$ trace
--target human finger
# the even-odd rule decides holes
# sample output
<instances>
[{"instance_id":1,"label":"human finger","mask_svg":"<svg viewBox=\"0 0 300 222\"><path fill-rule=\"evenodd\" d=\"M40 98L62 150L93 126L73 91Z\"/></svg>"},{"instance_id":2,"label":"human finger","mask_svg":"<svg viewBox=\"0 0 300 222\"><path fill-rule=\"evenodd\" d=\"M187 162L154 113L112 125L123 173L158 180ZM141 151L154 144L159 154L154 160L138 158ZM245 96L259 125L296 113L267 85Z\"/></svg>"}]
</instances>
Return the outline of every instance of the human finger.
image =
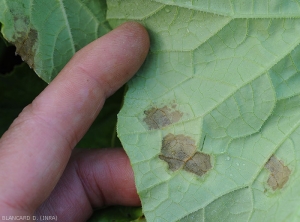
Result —
<instances>
[{"instance_id":1,"label":"human finger","mask_svg":"<svg viewBox=\"0 0 300 222\"><path fill-rule=\"evenodd\" d=\"M0 191L0 214L19 215L31 214L48 196L62 174L73 148L87 130L99 112L106 98L110 95L129 79L138 69L144 60L148 51L149 45L148 34L142 26L136 23L130 22L123 25L85 47L76 54L61 72L47 88L27 107L23 111L0 140L0 176L1 180Z\"/></svg>"},{"instance_id":2,"label":"human finger","mask_svg":"<svg viewBox=\"0 0 300 222\"><path fill-rule=\"evenodd\" d=\"M135 186L132 168L128 158L123 149L101 149L99 150L89 150L91 151L82 150L73 155L67 167L57 185L49 197L36 212L37 218L43 218L44 215L51 215L57 217L57 221L74 222L86 221L91 215L94 209L112 205L140 206L140 201Z\"/></svg>"}]
</instances>

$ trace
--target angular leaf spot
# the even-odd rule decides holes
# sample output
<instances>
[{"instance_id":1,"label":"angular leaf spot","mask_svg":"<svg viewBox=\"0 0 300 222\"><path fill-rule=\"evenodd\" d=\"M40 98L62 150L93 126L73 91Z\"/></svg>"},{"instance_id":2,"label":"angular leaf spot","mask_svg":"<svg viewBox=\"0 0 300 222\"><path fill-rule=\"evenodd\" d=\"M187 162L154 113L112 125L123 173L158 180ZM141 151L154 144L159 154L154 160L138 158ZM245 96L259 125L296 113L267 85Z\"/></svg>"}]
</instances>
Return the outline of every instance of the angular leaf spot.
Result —
<instances>
[{"instance_id":1,"label":"angular leaf spot","mask_svg":"<svg viewBox=\"0 0 300 222\"><path fill-rule=\"evenodd\" d=\"M167 162L171 171L176 171L182 168L187 171L195 174L199 176L202 176L212 168L210 157L208 154L197 152L196 151L195 141L191 138L187 136L181 134L177 135L171 134L167 134L163 139L162 144L161 155L159 155L159 158Z\"/></svg>"},{"instance_id":2,"label":"angular leaf spot","mask_svg":"<svg viewBox=\"0 0 300 222\"><path fill-rule=\"evenodd\" d=\"M194 154L196 150L195 141L191 138L187 136L181 135L183 134L177 135L169 134L163 138L162 146L162 150L161 151L163 156L184 161L186 161L191 158Z\"/></svg>"},{"instance_id":3,"label":"angular leaf spot","mask_svg":"<svg viewBox=\"0 0 300 222\"><path fill-rule=\"evenodd\" d=\"M162 155L159 155L159 158L167 162L170 170L172 171L176 171L183 167L185 163L186 162L177 159L166 157Z\"/></svg>"},{"instance_id":4,"label":"angular leaf spot","mask_svg":"<svg viewBox=\"0 0 300 222\"><path fill-rule=\"evenodd\" d=\"M161 108L152 107L144 112L146 116L143 120L148 125L149 129L157 129L170 125L170 124L178 122L181 118L183 114L183 113L177 110L175 110L176 106L177 105L173 105L170 107L165 106Z\"/></svg>"},{"instance_id":5,"label":"angular leaf spot","mask_svg":"<svg viewBox=\"0 0 300 222\"><path fill-rule=\"evenodd\" d=\"M291 175L291 170L286 166L285 166L283 162L279 160L273 155L268 161L265 165L265 169L266 167L270 172L270 174L267 182L270 187L274 190L279 189L281 189L289 179L290 173Z\"/></svg>"},{"instance_id":6,"label":"angular leaf spot","mask_svg":"<svg viewBox=\"0 0 300 222\"><path fill-rule=\"evenodd\" d=\"M207 154L199 152L197 152L191 159L187 161L184 167L185 170L196 174L200 176L204 175L207 171L209 171L212 167L210 159L210 156Z\"/></svg>"},{"instance_id":7,"label":"angular leaf spot","mask_svg":"<svg viewBox=\"0 0 300 222\"><path fill-rule=\"evenodd\" d=\"M38 32L34 29L30 29L28 33L23 33L19 34L22 35L16 39L13 43L16 47L16 53L20 55L24 61L26 61L30 67L34 68L34 58L36 53L36 49L35 45L38 39Z\"/></svg>"}]
</instances>

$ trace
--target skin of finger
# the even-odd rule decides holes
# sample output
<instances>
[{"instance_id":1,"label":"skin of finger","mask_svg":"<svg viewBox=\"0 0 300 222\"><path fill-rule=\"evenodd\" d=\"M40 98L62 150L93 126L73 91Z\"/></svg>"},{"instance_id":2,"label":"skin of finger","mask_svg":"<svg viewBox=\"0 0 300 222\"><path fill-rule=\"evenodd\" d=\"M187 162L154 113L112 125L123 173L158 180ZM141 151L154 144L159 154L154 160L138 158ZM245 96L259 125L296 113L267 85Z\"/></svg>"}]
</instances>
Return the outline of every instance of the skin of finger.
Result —
<instances>
[{"instance_id":1,"label":"skin of finger","mask_svg":"<svg viewBox=\"0 0 300 222\"><path fill-rule=\"evenodd\" d=\"M60 180L48 199L41 206L36 213L37 218L44 215L56 215L59 221L69 222L86 221L91 215L94 209L116 204L120 205L135 206L139 206L140 202L135 187L133 173L128 157L122 149L99 149L101 150L84 151L80 151L73 155L69 163Z\"/></svg>"},{"instance_id":2,"label":"skin of finger","mask_svg":"<svg viewBox=\"0 0 300 222\"><path fill-rule=\"evenodd\" d=\"M140 24L130 22L123 25L106 35L90 44L78 52L48 87L27 107L23 111L0 140L0 194L0 214L11 211L18 215L27 212L33 213L36 208L42 203L51 192L61 175L68 161L73 148L87 130L99 112L106 98L132 77L144 60L147 54L149 46L149 38L147 32Z\"/></svg>"}]
</instances>

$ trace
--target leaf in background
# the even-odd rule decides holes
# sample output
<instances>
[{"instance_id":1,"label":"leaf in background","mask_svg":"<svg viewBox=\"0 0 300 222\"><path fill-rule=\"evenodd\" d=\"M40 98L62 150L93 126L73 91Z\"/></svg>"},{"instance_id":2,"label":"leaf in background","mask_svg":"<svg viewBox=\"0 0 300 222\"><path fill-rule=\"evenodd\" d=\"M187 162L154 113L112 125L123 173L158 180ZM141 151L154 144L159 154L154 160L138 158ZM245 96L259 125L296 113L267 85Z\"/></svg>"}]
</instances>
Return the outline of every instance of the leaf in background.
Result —
<instances>
[{"instance_id":1,"label":"leaf in background","mask_svg":"<svg viewBox=\"0 0 300 222\"><path fill-rule=\"evenodd\" d=\"M0 70L2 66L1 65L1 64L3 60L4 55L7 47L6 46L4 40L3 41L2 37L0 32ZM1 28L1 23L0 25L0 30ZM1 71L0 73L2 73Z\"/></svg>"},{"instance_id":2,"label":"leaf in background","mask_svg":"<svg viewBox=\"0 0 300 222\"><path fill-rule=\"evenodd\" d=\"M12 71L16 65L18 65L22 63L22 61L20 57L15 55L15 47L11 45L2 37L1 32L0 33L0 75L4 75L8 73L12 72ZM1 28L1 22L0 24L0 30Z\"/></svg>"},{"instance_id":3,"label":"leaf in background","mask_svg":"<svg viewBox=\"0 0 300 222\"><path fill-rule=\"evenodd\" d=\"M142 218L143 214L141 208L139 207L132 207L118 206L114 206L116 207L111 207L97 211L95 211L94 215L87 221L90 222L129 222L134 221L139 222L143 222Z\"/></svg>"},{"instance_id":4,"label":"leaf in background","mask_svg":"<svg viewBox=\"0 0 300 222\"><path fill-rule=\"evenodd\" d=\"M108 32L110 29L105 17L106 9L106 4L104 0L45 0L0 0L0 22L3 24L2 29L3 36L17 47L17 52L36 72L42 79L49 83L58 73L76 52L81 48L100 36Z\"/></svg>"},{"instance_id":5,"label":"leaf in background","mask_svg":"<svg viewBox=\"0 0 300 222\"><path fill-rule=\"evenodd\" d=\"M141 199L147 221L287 221L296 220L300 205L300 162L300 77L299 72L300 44L300 8L298 2L290 0L256 0L252 1L240 0L178 1L180 0L134 1L108 0L108 19L113 28L127 20L136 20L146 26L151 35L151 48L149 56L139 73L130 81L123 108L118 116L118 135L131 161L135 174L137 188Z\"/></svg>"},{"instance_id":6,"label":"leaf in background","mask_svg":"<svg viewBox=\"0 0 300 222\"><path fill-rule=\"evenodd\" d=\"M13 72L4 76L0 75L0 136L5 132L16 117L17 117L24 107L31 103L34 98L48 85L43 81L29 68L27 64L24 63L18 66L15 66Z\"/></svg>"}]
</instances>

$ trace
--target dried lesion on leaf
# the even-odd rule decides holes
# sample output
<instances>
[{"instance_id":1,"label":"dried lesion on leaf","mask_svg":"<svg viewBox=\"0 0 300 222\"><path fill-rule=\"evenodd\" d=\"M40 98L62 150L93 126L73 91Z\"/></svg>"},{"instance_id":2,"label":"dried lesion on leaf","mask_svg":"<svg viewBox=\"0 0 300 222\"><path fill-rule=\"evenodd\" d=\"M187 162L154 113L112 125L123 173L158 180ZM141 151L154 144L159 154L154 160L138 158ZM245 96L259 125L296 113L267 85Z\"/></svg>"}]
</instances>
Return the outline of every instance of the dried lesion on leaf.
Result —
<instances>
[{"instance_id":1,"label":"dried lesion on leaf","mask_svg":"<svg viewBox=\"0 0 300 222\"><path fill-rule=\"evenodd\" d=\"M200 176L204 175L205 173L209 171L212 167L210 159L210 156L207 154L199 152L196 152L194 156L186 162L185 166L184 167L185 170L196 174Z\"/></svg>"},{"instance_id":2,"label":"dried lesion on leaf","mask_svg":"<svg viewBox=\"0 0 300 222\"><path fill-rule=\"evenodd\" d=\"M147 124L149 129L157 129L170 125L179 121L183 115L183 113L177 110L176 109L176 105L174 104L171 106L163 106L162 108L152 107L144 112L146 116L143 120Z\"/></svg>"},{"instance_id":3,"label":"dried lesion on leaf","mask_svg":"<svg viewBox=\"0 0 300 222\"><path fill-rule=\"evenodd\" d=\"M281 189L286 183L289 179L290 173L291 175L291 171L287 166L286 167L282 161L277 159L273 154L265 165L265 168L269 170L270 174L267 182L270 187L274 190Z\"/></svg>"},{"instance_id":4,"label":"dried lesion on leaf","mask_svg":"<svg viewBox=\"0 0 300 222\"><path fill-rule=\"evenodd\" d=\"M17 33L17 37L14 38L15 40L11 42L16 46L16 53L20 55L24 61L26 61L29 66L33 68L34 68L34 59L36 52L36 43L38 39L38 33L36 29L30 28L28 32Z\"/></svg>"},{"instance_id":5,"label":"dried lesion on leaf","mask_svg":"<svg viewBox=\"0 0 300 222\"><path fill-rule=\"evenodd\" d=\"M168 163L169 169L172 171L176 171L182 169L195 174L201 176L208 172L212 168L210 155L200 152L196 151L195 141L191 138L182 134L176 135L172 134L168 134L163 138L161 152L162 153L158 157Z\"/></svg>"}]
</instances>

